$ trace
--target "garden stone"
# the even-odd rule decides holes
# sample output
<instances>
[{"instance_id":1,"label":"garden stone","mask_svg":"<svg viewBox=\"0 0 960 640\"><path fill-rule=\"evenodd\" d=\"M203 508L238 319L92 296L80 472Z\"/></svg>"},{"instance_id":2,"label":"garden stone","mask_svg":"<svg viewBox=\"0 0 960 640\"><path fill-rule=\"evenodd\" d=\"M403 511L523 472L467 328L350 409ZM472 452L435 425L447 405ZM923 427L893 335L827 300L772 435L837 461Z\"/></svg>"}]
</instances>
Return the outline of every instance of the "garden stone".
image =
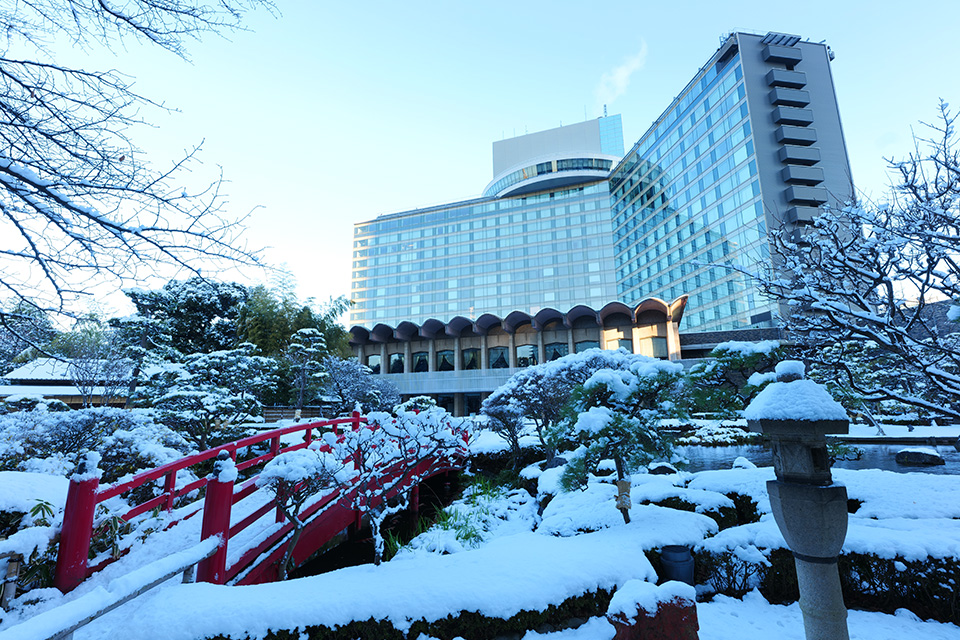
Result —
<instances>
[{"instance_id":1,"label":"garden stone","mask_svg":"<svg viewBox=\"0 0 960 640\"><path fill-rule=\"evenodd\" d=\"M935 449L918 447L902 449L897 453L895 459L897 463L901 465L918 466L934 466L946 464L943 458Z\"/></svg>"},{"instance_id":2,"label":"garden stone","mask_svg":"<svg viewBox=\"0 0 960 640\"><path fill-rule=\"evenodd\" d=\"M564 458L560 456L555 456L544 463L543 470L546 470L566 465L568 461Z\"/></svg>"},{"instance_id":3,"label":"garden stone","mask_svg":"<svg viewBox=\"0 0 960 640\"><path fill-rule=\"evenodd\" d=\"M664 462L657 463L651 463L648 468L648 473L654 475L668 475L677 474L678 472L674 466Z\"/></svg>"}]
</instances>

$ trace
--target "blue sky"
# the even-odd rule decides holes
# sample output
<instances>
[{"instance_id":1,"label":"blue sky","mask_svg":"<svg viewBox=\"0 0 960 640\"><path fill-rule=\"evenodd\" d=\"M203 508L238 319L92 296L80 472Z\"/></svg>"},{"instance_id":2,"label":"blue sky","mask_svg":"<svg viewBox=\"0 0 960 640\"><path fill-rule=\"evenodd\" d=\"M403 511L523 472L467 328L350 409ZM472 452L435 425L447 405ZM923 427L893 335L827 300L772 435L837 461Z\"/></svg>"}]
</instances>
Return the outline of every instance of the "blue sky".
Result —
<instances>
[{"instance_id":1,"label":"blue sky","mask_svg":"<svg viewBox=\"0 0 960 640\"><path fill-rule=\"evenodd\" d=\"M336 3L280 0L278 17L261 10L247 17L248 31L191 44L191 63L131 42L110 56L95 55L84 66L113 66L135 77L139 91L178 110L175 114L145 114L159 126L138 137L142 147L162 165L203 139L202 165L184 179L200 182L217 176L219 164L228 180L229 208L237 216L250 212L248 242L269 247L266 258L274 264L286 264L297 280L300 297L349 294L352 224L386 213L477 196L492 176L492 141L599 116L605 101L611 114L622 113L626 147L633 144L719 45L721 37L732 30L792 32L812 41L825 40L837 54L832 68L857 188L880 199L887 180L883 158L911 151L911 127L935 117L938 98L960 101L953 42L960 20L960 4L952 0L901 2L822 1L788 2L630 2Z\"/></svg>"}]
</instances>

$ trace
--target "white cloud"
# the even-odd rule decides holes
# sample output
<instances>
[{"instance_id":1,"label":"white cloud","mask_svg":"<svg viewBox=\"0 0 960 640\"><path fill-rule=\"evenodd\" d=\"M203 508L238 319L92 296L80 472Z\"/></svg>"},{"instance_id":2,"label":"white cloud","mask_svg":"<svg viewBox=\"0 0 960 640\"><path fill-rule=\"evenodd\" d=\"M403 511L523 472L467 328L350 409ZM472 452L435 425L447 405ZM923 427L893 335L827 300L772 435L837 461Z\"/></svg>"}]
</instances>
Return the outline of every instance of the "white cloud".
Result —
<instances>
[{"instance_id":1,"label":"white cloud","mask_svg":"<svg viewBox=\"0 0 960 640\"><path fill-rule=\"evenodd\" d=\"M647 54L647 46L645 41L641 41L641 47L639 52L627 58L615 68L603 74L600 79L595 92L598 106L601 111L604 104L610 104L620 96L625 93L633 74L643 68Z\"/></svg>"}]
</instances>

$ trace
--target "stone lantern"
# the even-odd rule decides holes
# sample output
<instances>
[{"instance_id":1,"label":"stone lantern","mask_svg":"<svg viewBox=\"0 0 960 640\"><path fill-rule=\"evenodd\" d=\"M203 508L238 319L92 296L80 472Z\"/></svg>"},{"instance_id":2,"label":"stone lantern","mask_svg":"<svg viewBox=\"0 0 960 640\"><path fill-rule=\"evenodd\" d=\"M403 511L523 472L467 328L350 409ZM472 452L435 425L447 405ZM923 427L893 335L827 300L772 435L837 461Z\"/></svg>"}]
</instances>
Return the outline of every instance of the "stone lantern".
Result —
<instances>
[{"instance_id":1,"label":"stone lantern","mask_svg":"<svg viewBox=\"0 0 960 640\"><path fill-rule=\"evenodd\" d=\"M803 363L786 360L777 366L777 381L764 388L744 411L750 430L761 433L766 444L772 448L776 479L767 483L771 506L776 522L795 559L806 640L845 640L849 638L837 564L847 529L847 495L845 487L833 484L825 435L848 433L849 423L846 412L823 387L803 378Z\"/></svg>"}]
</instances>

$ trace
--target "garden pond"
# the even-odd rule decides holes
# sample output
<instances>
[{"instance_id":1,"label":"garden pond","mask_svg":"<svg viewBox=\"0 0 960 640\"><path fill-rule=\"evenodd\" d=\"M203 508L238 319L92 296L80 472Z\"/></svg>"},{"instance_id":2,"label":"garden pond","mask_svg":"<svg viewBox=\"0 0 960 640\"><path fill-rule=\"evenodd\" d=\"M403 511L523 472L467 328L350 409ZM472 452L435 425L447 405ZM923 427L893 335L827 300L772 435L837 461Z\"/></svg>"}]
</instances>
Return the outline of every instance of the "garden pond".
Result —
<instances>
[{"instance_id":1,"label":"garden pond","mask_svg":"<svg viewBox=\"0 0 960 640\"><path fill-rule=\"evenodd\" d=\"M834 464L834 468L855 469L878 469L902 473L917 472L947 475L960 475L960 453L951 445L938 445L935 450L943 457L945 464L936 466L908 466L898 464L895 460L896 453L905 448L913 446L934 447L927 445L885 444L855 444L850 447L863 450L863 455L857 460L839 460ZM690 445L676 447L676 451L690 460L685 471L695 472L718 469L729 469L738 457L743 457L758 466L773 466L772 452L761 444L718 446Z\"/></svg>"}]
</instances>

